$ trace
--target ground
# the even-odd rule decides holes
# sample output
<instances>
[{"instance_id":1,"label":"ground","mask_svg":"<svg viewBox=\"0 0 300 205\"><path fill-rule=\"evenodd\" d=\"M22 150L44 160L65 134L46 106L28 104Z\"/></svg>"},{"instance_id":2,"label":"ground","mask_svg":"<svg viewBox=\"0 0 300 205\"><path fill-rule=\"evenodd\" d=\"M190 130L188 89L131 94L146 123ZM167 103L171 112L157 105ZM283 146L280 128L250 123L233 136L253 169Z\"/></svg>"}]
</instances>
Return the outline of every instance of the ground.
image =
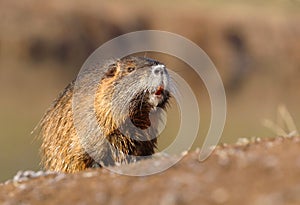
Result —
<instances>
[{"instance_id":1,"label":"ground","mask_svg":"<svg viewBox=\"0 0 300 205\"><path fill-rule=\"evenodd\" d=\"M199 162L199 150L186 154L181 161L167 170L158 174L140 177L126 176L113 173L105 169L98 169L88 170L74 174L44 173L30 173L36 177L26 177L26 172L20 173L13 179L0 185L0 204L7 204L134 204L140 203L145 204L228 204L275 205L300 204L300 152L300 137L279 137L265 139L254 138L250 139L240 139L236 144L230 145L224 144L216 147L212 155L203 162ZM140 163L117 167L119 171L134 170L139 167L148 170L169 162L175 157L164 157L150 160L145 160Z\"/></svg>"}]
</instances>

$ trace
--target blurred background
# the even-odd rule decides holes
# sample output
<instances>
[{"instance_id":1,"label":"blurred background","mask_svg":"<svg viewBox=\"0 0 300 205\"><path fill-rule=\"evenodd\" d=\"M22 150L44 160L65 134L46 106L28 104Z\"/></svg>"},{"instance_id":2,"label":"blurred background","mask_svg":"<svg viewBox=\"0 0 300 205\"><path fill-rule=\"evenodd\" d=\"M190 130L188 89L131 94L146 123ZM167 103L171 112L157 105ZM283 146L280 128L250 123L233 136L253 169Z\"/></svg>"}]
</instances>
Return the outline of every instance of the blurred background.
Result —
<instances>
[{"instance_id":1,"label":"blurred background","mask_svg":"<svg viewBox=\"0 0 300 205\"><path fill-rule=\"evenodd\" d=\"M18 1L1 0L0 5L0 146L0 182L12 177L18 170L40 169L38 148L41 142L35 139L35 133L31 134L46 110L59 93L76 75L87 57L104 42L125 33L145 29L155 29L173 32L184 36L199 45L210 57L217 67L225 86L228 106L227 119L221 142L231 143L242 137L274 137L274 133L262 124L263 119L271 119L276 123L277 107L282 104L289 110L298 129L300 128L300 109L299 105L300 95L299 89L300 83L300 0L249 1L241 0L220 1L216 0L160 1L153 0L139 1L101 1L97 0L79 1L45 1L28 0ZM191 69L179 60L166 55L147 53L148 58L154 56L183 77L190 83L199 100L201 115L201 123L199 136L192 148L199 147L208 129L210 118L209 98L201 80L197 78ZM160 147L166 146L170 140L161 136ZM174 121L173 131L177 129Z\"/></svg>"}]
</instances>

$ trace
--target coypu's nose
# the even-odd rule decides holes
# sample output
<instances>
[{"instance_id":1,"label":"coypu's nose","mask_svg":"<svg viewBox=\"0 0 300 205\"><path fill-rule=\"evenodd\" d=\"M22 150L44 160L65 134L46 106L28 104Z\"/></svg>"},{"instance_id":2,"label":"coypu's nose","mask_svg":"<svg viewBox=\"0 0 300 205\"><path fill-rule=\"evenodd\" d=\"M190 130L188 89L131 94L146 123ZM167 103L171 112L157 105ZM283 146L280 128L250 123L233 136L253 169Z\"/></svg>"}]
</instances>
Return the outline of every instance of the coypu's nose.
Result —
<instances>
[{"instance_id":1,"label":"coypu's nose","mask_svg":"<svg viewBox=\"0 0 300 205\"><path fill-rule=\"evenodd\" d=\"M162 76L165 72L165 66L163 65L155 65L157 66L153 66L152 69L152 73L156 76Z\"/></svg>"}]
</instances>

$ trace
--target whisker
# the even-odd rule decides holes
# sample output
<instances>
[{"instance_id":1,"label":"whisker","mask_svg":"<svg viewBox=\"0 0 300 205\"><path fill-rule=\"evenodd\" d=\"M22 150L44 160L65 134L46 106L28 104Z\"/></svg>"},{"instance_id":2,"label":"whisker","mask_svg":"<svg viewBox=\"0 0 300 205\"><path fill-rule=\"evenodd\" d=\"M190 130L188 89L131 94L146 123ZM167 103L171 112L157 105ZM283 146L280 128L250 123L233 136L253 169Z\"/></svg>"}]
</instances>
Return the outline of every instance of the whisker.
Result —
<instances>
[{"instance_id":1,"label":"whisker","mask_svg":"<svg viewBox=\"0 0 300 205\"><path fill-rule=\"evenodd\" d=\"M178 89L179 82L177 81L178 80L173 77L175 76L170 75L169 87L170 93L174 96L179 98L180 100L182 95Z\"/></svg>"}]
</instances>

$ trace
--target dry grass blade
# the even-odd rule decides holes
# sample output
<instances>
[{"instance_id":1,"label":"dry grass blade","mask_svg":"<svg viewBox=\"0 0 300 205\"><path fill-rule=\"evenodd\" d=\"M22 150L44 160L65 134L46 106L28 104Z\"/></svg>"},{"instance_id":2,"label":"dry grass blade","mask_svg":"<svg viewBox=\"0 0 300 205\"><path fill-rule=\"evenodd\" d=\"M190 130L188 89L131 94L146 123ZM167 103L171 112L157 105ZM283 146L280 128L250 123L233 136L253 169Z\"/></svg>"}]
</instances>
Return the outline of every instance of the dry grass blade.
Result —
<instances>
[{"instance_id":1,"label":"dry grass blade","mask_svg":"<svg viewBox=\"0 0 300 205\"><path fill-rule=\"evenodd\" d=\"M264 119L262 122L263 126L264 126L269 129L274 133L279 136L289 137L294 136L298 136L299 134L294 121L291 115L288 111L285 105L280 105L278 106L277 115L277 122L273 122L273 121L268 119Z\"/></svg>"}]
</instances>

